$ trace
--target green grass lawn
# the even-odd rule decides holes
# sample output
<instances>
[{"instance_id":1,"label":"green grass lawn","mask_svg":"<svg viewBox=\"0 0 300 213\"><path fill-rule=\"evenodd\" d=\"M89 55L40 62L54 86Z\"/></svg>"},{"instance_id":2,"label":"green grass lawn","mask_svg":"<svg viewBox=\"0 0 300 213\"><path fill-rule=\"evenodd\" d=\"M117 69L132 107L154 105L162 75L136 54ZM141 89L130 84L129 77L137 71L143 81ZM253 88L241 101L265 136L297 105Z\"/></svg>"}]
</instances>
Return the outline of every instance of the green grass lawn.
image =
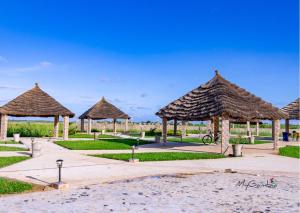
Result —
<instances>
[{"instance_id":1,"label":"green grass lawn","mask_svg":"<svg viewBox=\"0 0 300 213\"><path fill-rule=\"evenodd\" d=\"M19 143L12 140L8 141L0 141L0 144L19 144Z\"/></svg>"},{"instance_id":2,"label":"green grass lawn","mask_svg":"<svg viewBox=\"0 0 300 213\"><path fill-rule=\"evenodd\" d=\"M8 179L0 177L0 194L11 194L23 192L25 191L32 190L33 186L32 184L19 181L13 180Z\"/></svg>"},{"instance_id":3,"label":"green grass lawn","mask_svg":"<svg viewBox=\"0 0 300 213\"><path fill-rule=\"evenodd\" d=\"M118 150L131 149L131 146L137 144L137 140L133 139L100 139L102 140L88 141L81 140L75 141L57 141L56 144L72 150ZM138 145L142 145L150 142L140 140Z\"/></svg>"},{"instance_id":4,"label":"green grass lawn","mask_svg":"<svg viewBox=\"0 0 300 213\"><path fill-rule=\"evenodd\" d=\"M279 154L283 156L291 157L296 158L300 158L300 147L298 146L285 146L287 147L283 147L279 148Z\"/></svg>"},{"instance_id":5,"label":"green grass lawn","mask_svg":"<svg viewBox=\"0 0 300 213\"><path fill-rule=\"evenodd\" d=\"M70 135L69 134L69 138L94 138L94 135L93 134L89 135L91 134L77 133L76 134ZM103 135L101 134L99 135L98 136L99 139L106 138L118 138L120 137L108 135L104 134Z\"/></svg>"},{"instance_id":6,"label":"green grass lawn","mask_svg":"<svg viewBox=\"0 0 300 213\"><path fill-rule=\"evenodd\" d=\"M181 138L175 137L171 137L167 139L167 141L176 142L194 143L202 143L202 138L183 138L181 141ZM255 140L254 144L258 144L271 143L271 141L265 141L259 140ZM236 144L238 140L239 139L233 138L230 139L230 144ZM250 144L247 139L242 139L241 144Z\"/></svg>"},{"instance_id":7,"label":"green grass lawn","mask_svg":"<svg viewBox=\"0 0 300 213\"><path fill-rule=\"evenodd\" d=\"M14 156L10 157L0 157L0 168L8 166L22 161L29 159L29 157L23 156Z\"/></svg>"},{"instance_id":8,"label":"green grass lawn","mask_svg":"<svg viewBox=\"0 0 300 213\"><path fill-rule=\"evenodd\" d=\"M211 159L224 158L225 156L221 154L207 153L201 153L181 152L154 152L152 153L136 153L134 158L138 158L140 162L141 161L162 161L183 160L188 160L207 159ZM105 158L120 160L127 161L132 157L131 153L123 153L121 154L106 154L92 155L90 156Z\"/></svg>"},{"instance_id":9,"label":"green grass lawn","mask_svg":"<svg viewBox=\"0 0 300 213\"><path fill-rule=\"evenodd\" d=\"M2 146L0 146L0 152L3 151L28 151L28 149L24 148L16 147Z\"/></svg>"}]
</instances>

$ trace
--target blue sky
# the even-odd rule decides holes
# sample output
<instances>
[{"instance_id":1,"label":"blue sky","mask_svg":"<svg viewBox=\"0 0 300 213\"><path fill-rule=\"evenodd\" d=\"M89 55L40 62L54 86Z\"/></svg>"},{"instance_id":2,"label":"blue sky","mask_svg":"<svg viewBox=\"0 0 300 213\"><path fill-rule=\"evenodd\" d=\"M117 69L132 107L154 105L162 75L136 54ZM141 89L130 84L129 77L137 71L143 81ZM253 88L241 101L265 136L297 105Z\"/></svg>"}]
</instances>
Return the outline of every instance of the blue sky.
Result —
<instances>
[{"instance_id":1,"label":"blue sky","mask_svg":"<svg viewBox=\"0 0 300 213\"><path fill-rule=\"evenodd\" d=\"M0 106L33 86L35 82L39 82L40 86L64 105L79 115L103 96L132 116L134 120L159 120L154 114L159 108L212 78L216 68L226 78L278 107L284 106L299 96L299 20L298 0L281 1L277 0L251 1L226 0L198 1L145 1L141 0L115 1L29 1L0 0Z\"/></svg>"}]
</instances>

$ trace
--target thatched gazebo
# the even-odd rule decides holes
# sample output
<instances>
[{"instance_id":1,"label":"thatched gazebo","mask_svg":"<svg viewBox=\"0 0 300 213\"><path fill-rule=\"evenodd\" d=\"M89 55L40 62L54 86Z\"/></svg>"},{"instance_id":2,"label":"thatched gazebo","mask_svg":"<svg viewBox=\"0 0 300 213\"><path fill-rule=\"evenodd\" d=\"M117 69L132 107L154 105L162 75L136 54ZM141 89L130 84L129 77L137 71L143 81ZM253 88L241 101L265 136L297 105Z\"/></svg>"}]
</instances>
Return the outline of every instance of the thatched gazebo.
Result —
<instances>
[{"instance_id":1,"label":"thatched gazebo","mask_svg":"<svg viewBox=\"0 0 300 213\"><path fill-rule=\"evenodd\" d=\"M300 113L299 109L300 105L300 98L297 99L286 106L282 108L282 112L283 111L288 114L288 118L285 121L285 132L288 132L289 134L289 120L300 120Z\"/></svg>"},{"instance_id":2,"label":"thatched gazebo","mask_svg":"<svg viewBox=\"0 0 300 213\"><path fill-rule=\"evenodd\" d=\"M41 90L37 83L36 83L35 87L22 94L6 104L0 108L1 119L0 124L1 128L0 129L0 140L6 140L7 134L8 116L21 117L54 117L54 137L58 138L59 130L59 116L62 116L64 120L63 129L63 139L68 140L69 120L70 117L74 117L74 113L69 110L63 106L53 98L45 92Z\"/></svg>"},{"instance_id":3,"label":"thatched gazebo","mask_svg":"<svg viewBox=\"0 0 300 213\"><path fill-rule=\"evenodd\" d=\"M216 135L219 130L219 118L221 118L222 128L222 144L221 148L228 148L230 136L229 131L229 124L230 120L241 121L266 120L270 120L274 121L275 129L274 148L276 148L279 139L280 123L280 119L288 117L287 115L279 109L266 102L260 98L255 96L247 91L228 81L221 76L217 70L214 78L164 107L155 114L162 118L163 124L163 129L162 133L163 141L167 142L167 120L174 120L174 129L176 129L177 121L182 121L183 135L185 134L186 129L185 125L186 121L212 121L214 134Z\"/></svg>"},{"instance_id":4,"label":"thatched gazebo","mask_svg":"<svg viewBox=\"0 0 300 213\"><path fill-rule=\"evenodd\" d=\"M83 133L84 129L84 120L86 119L88 120L87 133L91 135L92 124L92 120L111 119L113 119L113 132L116 133L116 123L117 119L124 119L125 121L125 132L129 131L128 130L128 121L130 117L115 106L110 103L103 97L102 98L102 99L84 113L78 118L81 119L81 130Z\"/></svg>"}]
</instances>

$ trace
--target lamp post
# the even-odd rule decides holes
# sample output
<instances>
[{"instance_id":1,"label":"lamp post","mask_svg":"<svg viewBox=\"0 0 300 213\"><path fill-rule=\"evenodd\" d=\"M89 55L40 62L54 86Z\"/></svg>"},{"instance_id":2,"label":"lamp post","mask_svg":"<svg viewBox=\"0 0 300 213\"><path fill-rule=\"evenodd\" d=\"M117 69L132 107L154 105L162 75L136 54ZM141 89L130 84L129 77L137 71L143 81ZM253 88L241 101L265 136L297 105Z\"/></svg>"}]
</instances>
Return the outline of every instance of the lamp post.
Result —
<instances>
[{"instance_id":1,"label":"lamp post","mask_svg":"<svg viewBox=\"0 0 300 213\"><path fill-rule=\"evenodd\" d=\"M59 159L56 161L57 165L57 166L59 170L59 174L58 183L61 183L61 167L62 169L63 160L61 159Z\"/></svg>"}]
</instances>

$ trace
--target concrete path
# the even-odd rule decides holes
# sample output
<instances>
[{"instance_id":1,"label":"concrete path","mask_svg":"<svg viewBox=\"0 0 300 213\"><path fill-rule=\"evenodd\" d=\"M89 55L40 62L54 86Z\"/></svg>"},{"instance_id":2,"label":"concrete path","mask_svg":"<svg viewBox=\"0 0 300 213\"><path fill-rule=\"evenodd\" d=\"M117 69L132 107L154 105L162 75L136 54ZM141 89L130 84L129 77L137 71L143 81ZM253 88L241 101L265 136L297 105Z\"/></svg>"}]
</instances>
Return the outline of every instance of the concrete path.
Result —
<instances>
[{"instance_id":1,"label":"concrete path","mask_svg":"<svg viewBox=\"0 0 300 213\"><path fill-rule=\"evenodd\" d=\"M68 150L56 145L50 139L37 139L42 145L42 154L40 157L31 159L0 169L0 176L8 177L44 185L57 181L58 171L56 164L57 159L64 159L62 174L63 180L69 183L73 186L131 178L154 175L181 173L189 173L210 172L216 170L223 170L228 168L250 172L258 171L273 172L283 172L287 174L295 175L299 175L299 160L291 158L278 156L269 154L257 155L251 155L240 158L232 158L208 160L169 161L157 162L130 163L126 162L87 156L75 151ZM152 148L143 148L148 151L153 150L165 151L171 147L159 148L160 147ZM30 147L31 139L22 139L23 143ZM177 149L184 149L181 147L176 147L174 143L168 145Z\"/></svg>"}]
</instances>

